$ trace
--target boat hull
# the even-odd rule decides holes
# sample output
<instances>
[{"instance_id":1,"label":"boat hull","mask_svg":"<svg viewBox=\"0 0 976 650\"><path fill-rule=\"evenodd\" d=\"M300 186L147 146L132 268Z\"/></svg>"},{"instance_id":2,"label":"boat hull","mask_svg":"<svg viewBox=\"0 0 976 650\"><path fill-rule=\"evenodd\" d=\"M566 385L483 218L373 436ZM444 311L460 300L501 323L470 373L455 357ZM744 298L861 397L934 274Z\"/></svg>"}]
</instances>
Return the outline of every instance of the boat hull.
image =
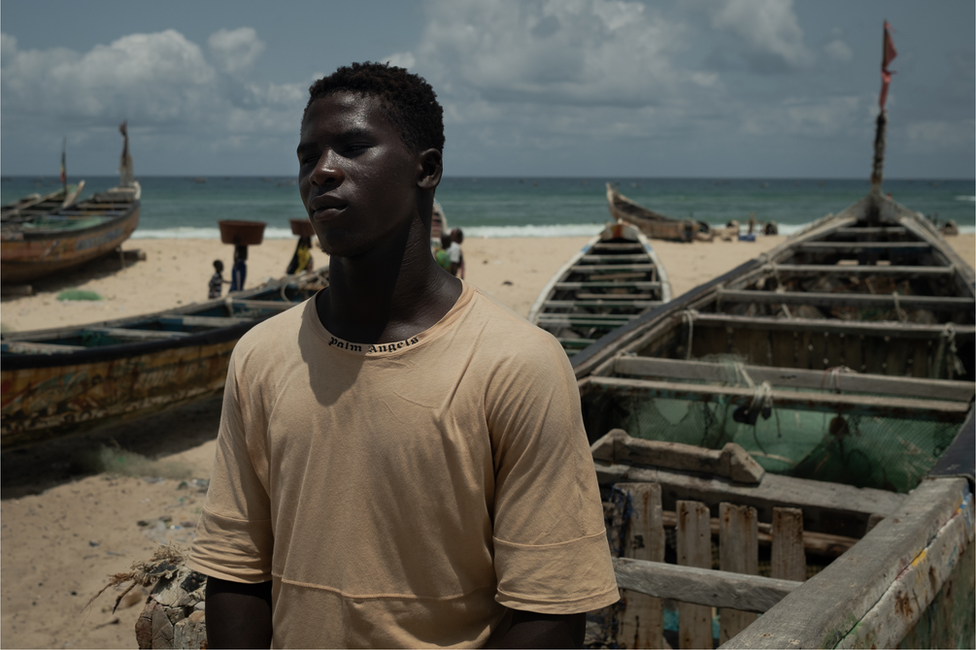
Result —
<instances>
[{"instance_id":1,"label":"boat hull","mask_svg":"<svg viewBox=\"0 0 976 650\"><path fill-rule=\"evenodd\" d=\"M620 221L606 226L600 234L592 239L559 270L546 285L529 311L528 321L555 335L569 355L574 354L608 332L628 322L642 313L671 299L671 289L667 273L647 239L637 227Z\"/></svg>"},{"instance_id":2,"label":"boat hull","mask_svg":"<svg viewBox=\"0 0 976 650\"><path fill-rule=\"evenodd\" d=\"M257 324L306 300L327 283L328 268L301 276L289 276L263 287L232 294L226 298L147 315L77 327L3 334L2 344L2 367L0 371L0 448L6 450L88 430L95 427L141 417L175 405L194 401L220 392L223 386L232 350L241 336Z\"/></svg>"},{"instance_id":3,"label":"boat hull","mask_svg":"<svg viewBox=\"0 0 976 650\"><path fill-rule=\"evenodd\" d=\"M138 202L123 216L95 227L77 231L51 231L8 239L4 237L0 244L0 275L5 283L24 283L75 268L81 265L109 254L130 237L138 225L140 212Z\"/></svg>"},{"instance_id":4,"label":"boat hull","mask_svg":"<svg viewBox=\"0 0 976 650\"><path fill-rule=\"evenodd\" d=\"M95 426L115 423L216 394L222 389L231 353L241 333L233 332L228 340L126 355L119 358L45 367L36 367L2 371L2 424L0 434L4 450L38 442L85 430Z\"/></svg>"}]
</instances>

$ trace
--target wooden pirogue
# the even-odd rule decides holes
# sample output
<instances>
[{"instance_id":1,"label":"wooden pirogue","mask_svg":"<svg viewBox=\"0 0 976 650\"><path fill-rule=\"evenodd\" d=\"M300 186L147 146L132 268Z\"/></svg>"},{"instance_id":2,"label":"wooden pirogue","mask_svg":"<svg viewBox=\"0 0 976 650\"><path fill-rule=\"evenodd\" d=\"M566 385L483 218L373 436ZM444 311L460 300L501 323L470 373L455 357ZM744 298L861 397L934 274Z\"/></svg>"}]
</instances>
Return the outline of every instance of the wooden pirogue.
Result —
<instances>
[{"instance_id":1,"label":"wooden pirogue","mask_svg":"<svg viewBox=\"0 0 976 650\"><path fill-rule=\"evenodd\" d=\"M621 194L617 190L611 183L606 183L606 190L609 213L614 220L626 222L638 227L648 238L686 242L698 240L710 240L713 234L708 224L690 219L679 219L668 216L642 206Z\"/></svg>"},{"instance_id":2,"label":"wooden pirogue","mask_svg":"<svg viewBox=\"0 0 976 650\"><path fill-rule=\"evenodd\" d=\"M61 205L56 204L59 192L36 201L30 196L3 208L0 223L0 274L4 283L23 283L75 268L89 261L108 255L130 236L139 223L141 188L133 176L132 160L129 154L127 133L124 124L120 127L124 140L119 185L79 202L74 202L84 183L61 195Z\"/></svg>"},{"instance_id":3,"label":"wooden pirogue","mask_svg":"<svg viewBox=\"0 0 976 650\"><path fill-rule=\"evenodd\" d=\"M667 273L647 239L636 227L620 222L606 225L601 233L590 241L561 268L546 285L529 311L528 320L555 335L570 355L591 344L608 332L628 322L640 314L671 299L671 289Z\"/></svg>"},{"instance_id":4,"label":"wooden pirogue","mask_svg":"<svg viewBox=\"0 0 976 650\"><path fill-rule=\"evenodd\" d=\"M301 276L288 276L258 288L237 292L226 297L152 314L74 327L1 334L0 339L2 406L0 413L0 447L5 450L140 416L171 406L216 394L222 389L231 351L241 336L256 324L307 299L327 283L328 267Z\"/></svg>"},{"instance_id":5,"label":"wooden pirogue","mask_svg":"<svg viewBox=\"0 0 976 650\"><path fill-rule=\"evenodd\" d=\"M764 255L635 319L574 356L586 425L611 518L611 542L618 554L617 577L625 592L624 607L594 620L595 643L626 643L628 647L661 647L661 597L679 602L674 642L683 647L712 647L712 607L720 608L718 640L725 647L975 647L973 484L976 471L974 273L924 217L896 202L880 190L886 114L879 114L871 192L853 206L821 220ZM718 558L712 562L713 531Z\"/></svg>"}]
</instances>

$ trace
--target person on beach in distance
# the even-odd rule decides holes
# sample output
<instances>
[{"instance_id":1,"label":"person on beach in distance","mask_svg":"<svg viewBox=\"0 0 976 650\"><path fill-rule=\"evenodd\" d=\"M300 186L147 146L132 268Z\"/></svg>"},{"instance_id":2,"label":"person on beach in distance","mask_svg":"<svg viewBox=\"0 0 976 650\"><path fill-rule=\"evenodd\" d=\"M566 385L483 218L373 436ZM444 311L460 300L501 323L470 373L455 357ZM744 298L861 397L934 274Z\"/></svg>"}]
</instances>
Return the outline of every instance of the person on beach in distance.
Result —
<instances>
[{"instance_id":1,"label":"person on beach in distance","mask_svg":"<svg viewBox=\"0 0 976 650\"><path fill-rule=\"evenodd\" d=\"M461 250L461 244L463 241L463 232L459 227L451 230L450 236L451 242L448 252L450 261L450 266L449 271L454 275L463 279L464 277L464 265L463 254Z\"/></svg>"},{"instance_id":2,"label":"person on beach in distance","mask_svg":"<svg viewBox=\"0 0 976 650\"><path fill-rule=\"evenodd\" d=\"M438 265L445 270L450 271L451 263L448 251L451 245L451 236L447 233L442 233L440 239L440 244L434 251L434 258Z\"/></svg>"},{"instance_id":3,"label":"person on beach in distance","mask_svg":"<svg viewBox=\"0 0 976 650\"><path fill-rule=\"evenodd\" d=\"M311 85L298 147L300 194L329 263L329 286L304 304L256 325L234 347L227 377L212 480L188 564L207 576L206 623L210 647L479 647L580 647L586 613L618 601L596 477L581 417L578 388L568 359L557 341L487 295L439 268L429 250L432 202L442 175L443 112L427 82L401 68L366 62L342 68Z\"/></svg>"},{"instance_id":4,"label":"person on beach in distance","mask_svg":"<svg viewBox=\"0 0 976 650\"><path fill-rule=\"evenodd\" d=\"M247 271L246 267L247 251L247 246L235 245L234 256L234 263L232 267L232 274L231 285L229 291L232 292L243 290Z\"/></svg>"},{"instance_id":5,"label":"person on beach in distance","mask_svg":"<svg viewBox=\"0 0 976 650\"><path fill-rule=\"evenodd\" d=\"M286 274L291 275L298 274L313 270L313 262L311 254L311 237L299 237L299 240L295 252L286 269Z\"/></svg>"},{"instance_id":6,"label":"person on beach in distance","mask_svg":"<svg viewBox=\"0 0 976 650\"><path fill-rule=\"evenodd\" d=\"M208 299L213 299L220 298L222 293L222 285L231 283L228 281L223 279L222 273L224 269L223 261L219 260L213 260L213 266L215 270L214 274L211 276L208 287Z\"/></svg>"}]
</instances>

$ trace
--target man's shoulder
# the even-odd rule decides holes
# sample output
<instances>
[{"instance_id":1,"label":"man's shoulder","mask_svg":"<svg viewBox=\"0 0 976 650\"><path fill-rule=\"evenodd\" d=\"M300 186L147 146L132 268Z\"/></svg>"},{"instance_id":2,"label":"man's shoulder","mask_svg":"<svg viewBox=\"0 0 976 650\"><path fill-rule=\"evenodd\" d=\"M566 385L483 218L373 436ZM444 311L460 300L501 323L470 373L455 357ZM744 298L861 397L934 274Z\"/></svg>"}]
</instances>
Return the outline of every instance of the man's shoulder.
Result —
<instances>
[{"instance_id":1,"label":"man's shoulder","mask_svg":"<svg viewBox=\"0 0 976 650\"><path fill-rule=\"evenodd\" d=\"M245 354L250 355L264 351L272 354L283 344L290 342L298 344L298 335L305 317L305 313L311 301L307 300L294 306L255 325L242 336L235 348L235 354L239 356Z\"/></svg>"},{"instance_id":2,"label":"man's shoulder","mask_svg":"<svg viewBox=\"0 0 976 650\"><path fill-rule=\"evenodd\" d=\"M519 355L532 353L532 357L540 354L549 359L554 353L561 359L565 357L565 353L552 334L534 325L499 300L475 288L474 303L472 307L472 320L477 323L482 336L496 344L495 348L506 353Z\"/></svg>"}]
</instances>

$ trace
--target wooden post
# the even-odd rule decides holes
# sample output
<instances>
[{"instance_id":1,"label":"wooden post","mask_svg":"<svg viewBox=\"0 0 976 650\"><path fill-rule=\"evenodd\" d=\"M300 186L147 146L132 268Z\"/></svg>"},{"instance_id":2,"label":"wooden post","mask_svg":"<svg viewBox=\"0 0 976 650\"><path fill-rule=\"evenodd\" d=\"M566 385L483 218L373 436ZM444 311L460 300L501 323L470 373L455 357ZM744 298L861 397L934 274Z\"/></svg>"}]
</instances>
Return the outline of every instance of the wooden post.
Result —
<instances>
[{"instance_id":1,"label":"wooden post","mask_svg":"<svg viewBox=\"0 0 976 650\"><path fill-rule=\"evenodd\" d=\"M795 508L781 508L777 507L773 509L771 559L771 577L802 582L806 579L806 569L802 510Z\"/></svg>"},{"instance_id":2,"label":"wooden post","mask_svg":"<svg viewBox=\"0 0 976 650\"><path fill-rule=\"evenodd\" d=\"M662 520L661 485L654 483L627 483L616 486L630 496L631 511L628 523L624 551L625 557L636 559L660 562L664 561L665 540ZM669 648L663 638L663 615L661 599L634 592L624 591L625 607L621 616L618 640L628 648Z\"/></svg>"},{"instance_id":3,"label":"wooden post","mask_svg":"<svg viewBox=\"0 0 976 650\"><path fill-rule=\"evenodd\" d=\"M748 506L739 506L728 503L720 503L720 568L724 571L754 575L758 574L758 518L756 509ZM720 614L720 643L725 643L757 619L757 614L722 607Z\"/></svg>"},{"instance_id":4,"label":"wooden post","mask_svg":"<svg viewBox=\"0 0 976 650\"><path fill-rule=\"evenodd\" d=\"M678 500L676 504L677 518L677 565L710 569L712 564L711 559L711 540L710 513L708 507L702 502ZM709 648L713 647L711 607L680 602L678 607L679 615L679 648Z\"/></svg>"}]
</instances>

